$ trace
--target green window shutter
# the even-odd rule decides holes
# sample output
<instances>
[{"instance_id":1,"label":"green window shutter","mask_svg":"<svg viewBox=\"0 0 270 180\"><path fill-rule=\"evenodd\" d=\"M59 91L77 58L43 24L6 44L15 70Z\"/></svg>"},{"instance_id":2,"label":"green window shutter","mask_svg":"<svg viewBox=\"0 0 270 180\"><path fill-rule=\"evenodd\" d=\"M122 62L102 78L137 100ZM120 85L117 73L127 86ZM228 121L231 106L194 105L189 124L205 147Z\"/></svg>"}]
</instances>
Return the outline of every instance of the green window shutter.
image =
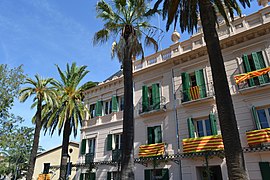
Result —
<instances>
[{"instance_id":1,"label":"green window shutter","mask_svg":"<svg viewBox=\"0 0 270 180\"><path fill-rule=\"evenodd\" d=\"M259 165L262 177L262 180L269 180L270 178L270 169L269 162L259 162Z\"/></svg>"},{"instance_id":2,"label":"green window shutter","mask_svg":"<svg viewBox=\"0 0 270 180\"><path fill-rule=\"evenodd\" d=\"M160 109L160 95L159 84L152 84L152 93L153 105L153 109Z\"/></svg>"},{"instance_id":3,"label":"green window shutter","mask_svg":"<svg viewBox=\"0 0 270 180\"><path fill-rule=\"evenodd\" d=\"M153 144L154 143L153 130L154 130L153 127L147 127L148 139L148 144Z\"/></svg>"},{"instance_id":4,"label":"green window shutter","mask_svg":"<svg viewBox=\"0 0 270 180\"><path fill-rule=\"evenodd\" d=\"M257 52L257 54L259 61L261 65L261 68L265 68L266 67L263 56L262 52L260 51L261 52ZM265 74L261 76L264 78L265 83L268 83L269 82L269 78L268 74Z\"/></svg>"},{"instance_id":5,"label":"green window shutter","mask_svg":"<svg viewBox=\"0 0 270 180\"><path fill-rule=\"evenodd\" d=\"M261 129L261 124L260 123L259 116L258 116L256 108L253 106L252 105L251 112L252 110L252 115L256 125L256 127L258 130Z\"/></svg>"},{"instance_id":6,"label":"green window shutter","mask_svg":"<svg viewBox=\"0 0 270 180\"><path fill-rule=\"evenodd\" d=\"M154 130L155 138L154 136L155 140L154 138L154 143L161 143L162 141L162 133L161 126L157 126L153 128L155 129Z\"/></svg>"},{"instance_id":7,"label":"green window shutter","mask_svg":"<svg viewBox=\"0 0 270 180\"><path fill-rule=\"evenodd\" d=\"M262 69L264 67L261 67L261 62L260 62L258 57L257 54L258 53L252 53L252 57L256 70ZM265 82L265 80L263 76L258 76L258 77L260 84L264 84Z\"/></svg>"},{"instance_id":8,"label":"green window shutter","mask_svg":"<svg viewBox=\"0 0 270 180\"><path fill-rule=\"evenodd\" d=\"M84 180L84 174L82 173L80 173L80 180Z\"/></svg>"},{"instance_id":9,"label":"green window shutter","mask_svg":"<svg viewBox=\"0 0 270 180\"><path fill-rule=\"evenodd\" d=\"M148 87L146 86L142 86L142 111L144 112L148 111L149 107L148 109L149 106L148 97Z\"/></svg>"},{"instance_id":10,"label":"green window shutter","mask_svg":"<svg viewBox=\"0 0 270 180\"><path fill-rule=\"evenodd\" d=\"M246 74L247 72L251 72L251 69L250 64L248 58L248 57L245 53L242 57L245 69ZM254 86L255 84L254 79L252 78L248 80L250 85L250 86Z\"/></svg>"},{"instance_id":11,"label":"green window shutter","mask_svg":"<svg viewBox=\"0 0 270 180\"><path fill-rule=\"evenodd\" d=\"M192 138L194 138L195 137L194 132L195 132L195 128L193 120L194 119L190 117L190 118L187 119L189 133L189 137Z\"/></svg>"},{"instance_id":12,"label":"green window shutter","mask_svg":"<svg viewBox=\"0 0 270 180\"><path fill-rule=\"evenodd\" d=\"M190 89L190 78L188 73L184 72L181 74L182 80L182 86L183 96L183 100L184 102L189 101L191 100Z\"/></svg>"},{"instance_id":13,"label":"green window shutter","mask_svg":"<svg viewBox=\"0 0 270 180\"><path fill-rule=\"evenodd\" d=\"M107 151L113 150L112 149L112 139L113 135L112 134L108 134L107 139Z\"/></svg>"},{"instance_id":14,"label":"green window shutter","mask_svg":"<svg viewBox=\"0 0 270 180\"><path fill-rule=\"evenodd\" d=\"M117 96L113 95L112 98L112 102L111 100L112 104L112 112L117 112L118 110L118 105Z\"/></svg>"},{"instance_id":15,"label":"green window shutter","mask_svg":"<svg viewBox=\"0 0 270 180\"><path fill-rule=\"evenodd\" d=\"M102 101L98 100L96 104L96 109L95 113L97 113L94 115L98 116L102 116Z\"/></svg>"},{"instance_id":16,"label":"green window shutter","mask_svg":"<svg viewBox=\"0 0 270 180\"><path fill-rule=\"evenodd\" d=\"M144 171L144 180L151 180L152 179L151 176L151 170L147 169Z\"/></svg>"},{"instance_id":17,"label":"green window shutter","mask_svg":"<svg viewBox=\"0 0 270 180\"><path fill-rule=\"evenodd\" d=\"M210 112L209 117L211 125L212 135L217 135L218 134L217 131L217 127L216 118L215 114L211 113Z\"/></svg>"},{"instance_id":18,"label":"green window shutter","mask_svg":"<svg viewBox=\"0 0 270 180\"><path fill-rule=\"evenodd\" d=\"M84 155L86 151L86 139L82 139L81 146L81 155Z\"/></svg>"},{"instance_id":19,"label":"green window shutter","mask_svg":"<svg viewBox=\"0 0 270 180\"><path fill-rule=\"evenodd\" d=\"M195 75L197 86L199 86L199 91L201 99L202 98L206 97L206 89L204 76L203 71L203 69L201 69L196 71L195 70Z\"/></svg>"},{"instance_id":20,"label":"green window shutter","mask_svg":"<svg viewBox=\"0 0 270 180\"><path fill-rule=\"evenodd\" d=\"M169 170L167 169L162 169L162 180L169 180Z\"/></svg>"},{"instance_id":21,"label":"green window shutter","mask_svg":"<svg viewBox=\"0 0 270 180\"><path fill-rule=\"evenodd\" d=\"M107 172L107 180L111 180L111 172Z\"/></svg>"}]
</instances>

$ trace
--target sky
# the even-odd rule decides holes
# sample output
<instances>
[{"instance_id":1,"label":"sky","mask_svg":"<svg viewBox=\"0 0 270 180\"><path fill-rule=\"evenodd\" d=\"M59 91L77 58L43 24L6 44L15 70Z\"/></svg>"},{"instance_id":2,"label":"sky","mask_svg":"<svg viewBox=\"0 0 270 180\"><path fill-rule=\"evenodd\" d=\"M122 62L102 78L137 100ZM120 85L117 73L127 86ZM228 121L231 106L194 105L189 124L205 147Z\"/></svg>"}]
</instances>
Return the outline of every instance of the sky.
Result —
<instances>
[{"instance_id":1,"label":"sky","mask_svg":"<svg viewBox=\"0 0 270 180\"><path fill-rule=\"evenodd\" d=\"M76 62L78 66L87 65L89 72L82 82L92 81L99 82L104 80L120 69L120 65L117 59L111 60L110 52L112 41L100 46L93 46L92 41L95 32L102 28L102 21L96 18L95 6L98 0L0 0L0 64L9 64L9 67L16 67L22 64L25 74L32 79L36 73L45 78L52 77L59 80L59 76L55 65L57 64L64 71L67 63ZM17 99L11 112L22 117L26 120L23 125L35 127L30 122L36 110L30 108L33 99L30 99L24 103L20 103ZM46 150L62 144L62 138L56 131L53 136L45 135L41 134L40 145ZM169 32L165 32L162 40L160 43L160 49L169 47L172 43L170 39L172 32L172 27ZM243 14L247 15L258 10L257 2L253 0L252 8L243 10ZM151 22L163 29L165 28L165 24L161 19L156 16ZM181 41L191 37L186 33L181 34ZM78 135L76 139L72 135L70 140L79 142L80 134L78 129Z\"/></svg>"}]
</instances>

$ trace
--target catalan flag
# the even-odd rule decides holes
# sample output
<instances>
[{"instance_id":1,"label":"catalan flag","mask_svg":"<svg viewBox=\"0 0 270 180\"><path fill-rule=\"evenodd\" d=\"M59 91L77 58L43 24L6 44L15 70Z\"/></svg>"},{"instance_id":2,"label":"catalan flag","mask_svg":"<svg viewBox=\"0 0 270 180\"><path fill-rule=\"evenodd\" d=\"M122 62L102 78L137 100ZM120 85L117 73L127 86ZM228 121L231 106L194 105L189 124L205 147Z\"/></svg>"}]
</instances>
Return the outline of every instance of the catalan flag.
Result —
<instances>
[{"instance_id":1,"label":"catalan flag","mask_svg":"<svg viewBox=\"0 0 270 180\"><path fill-rule=\"evenodd\" d=\"M270 128L266 128L264 129L257 130L246 132L246 134L249 147L250 146L258 145L262 143L266 143L270 142Z\"/></svg>"},{"instance_id":2,"label":"catalan flag","mask_svg":"<svg viewBox=\"0 0 270 180\"><path fill-rule=\"evenodd\" d=\"M139 148L139 157L146 157L157 156L164 155L165 149L165 144L163 143L157 143L157 144L141 145Z\"/></svg>"},{"instance_id":3,"label":"catalan flag","mask_svg":"<svg viewBox=\"0 0 270 180\"><path fill-rule=\"evenodd\" d=\"M259 70L253 71L246 73L241 74L234 76L234 77L236 84L240 84L239 83L252 78L256 77L261 76L268 73L270 71L270 67L266 67L268 68L264 68Z\"/></svg>"}]
</instances>

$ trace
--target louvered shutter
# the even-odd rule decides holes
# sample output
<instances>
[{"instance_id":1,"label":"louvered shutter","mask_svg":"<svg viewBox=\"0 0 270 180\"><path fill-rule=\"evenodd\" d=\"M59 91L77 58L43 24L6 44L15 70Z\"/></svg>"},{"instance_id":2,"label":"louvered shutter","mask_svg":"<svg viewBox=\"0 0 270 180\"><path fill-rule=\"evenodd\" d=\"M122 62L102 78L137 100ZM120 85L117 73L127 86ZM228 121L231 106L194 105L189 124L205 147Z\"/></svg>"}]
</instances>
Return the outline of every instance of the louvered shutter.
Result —
<instances>
[{"instance_id":1,"label":"louvered shutter","mask_svg":"<svg viewBox=\"0 0 270 180\"><path fill-rule=\"evenodd\" d=\"M263 55L261 51L259 52L257 52L257 56L259 61L261 65L261 68L265 68L266 67ZM266 84L267 83L269 82L269 75L268 74L264 74L265 75L262 75L263 78Z\"/></svg>"},{"instance_id":2,"label":"louvered shutter","mask_svg":"<svg viewBox=\"0 0 270 180\"><path fill-rule=\"evenodd\" d=\"M215 114L211 113L210 112L209 117L211 125L212 136L213 135L217 135L217 127L216 118Z\"/></svg>"},{"instance_id":3,"label":"louvered shutter","mask_svg":"<svg viewBox=\"0 0 270 180\"><path fill-rule=\"evenodd\" d=\"M268 162L259 162L260 171L261 171L262 180L269 180L270 178L270 163Z\"/></svg>"},{"instance_id":4,"label":"louvered shutter","mask_svg":"<svg viewBox=\"0 0 270 180\"><path fill-rule=\"evenodd\" d=\"M112 102L111 100L112 104L112 112L117 112L118 110L118 105L117 96L113 95L112 98Z\"/></svg>"},{"instance_id":5,"label":"louvered shutter","mask_svg":"<svg viewBox=\"0 0 270 180\"><path fill-rule=\"evenodd\" d=\"M153 109L160 109L160 95L159 84L152 84L152 93L153 105Z\"/></svg>"},{"instance_id":6,"label":"louvered shutter","mask_svg":"<svg viewBox=\"0 0 270 180\"><path fill-rule=\"evenodd\" d=\"M96 112L95 110L96 116L102 116L102 101L98 100L96 104Z\"/></svg>"},{"instance_id":7,"label":"louvered shutter","mask_svg":"<svg viewBox=\"0 0 270 180\"><path fill-rule=\"evenodd\" d=\"M147 112L149 108L147 107L149 107L148 96L148 87L146 86L142 86L142 110L143 112Z\"/></svg>"},{"instance_id":8,"label":"louvered shutter","mask_svg":"<svg viewBox=\"0 0 270 180\"><path fill-rule=\"evenodd\" d=\"M256 108L253 106L252 105L251 112L252 110L252 115L255 122L256 127L258 130L261 129L261 126L259 118L257 112Z\"/></svg>"},{"instance_id":9,"label":"louvered shutter","mask_svg":"<svg viewBox=\"0 0 270 180\"><path fill-rule=\"evenodd\" d=\"M167 169L162 169L162 180L169 180L169 170Z\"/></svg>"},{"instance_id":10,"label":"louvered shutter","mask_svg":"<svg viewBox=\"0 0 270 180\"><path fill-rule=\"evenodd\" d=\"M256 69L257 70L264 68L261 66L261 62L260 62L258 57L257 54L258 53L253 52L252 54L252 58ZM264 84L265 82L265 80L263 76L258 76L258 77L260 84Z\"/></svg>"},{"instance_id":11,"label":"louvered shutter","mask_svg":"<svg viewBox=\"0 0 270 180\"><path fill-rule=\"evenodd\" d=\"M203 69L201 69L196 71L195 70L195 75L197 86L199 86L199 90L200 98L202 98L206 97L206 88L204 76L203 71Z\"/></svg>"},{"instance_id":12,"label":"louvered shutter","mask_svg":"<svg viewBox=\"0 0 270 180\"><path fill-rule=\"evenodd\" d=\"M86 151L86 139L82 139L81 146L81 155L84 155Z\"/></svg>"},{"instance_id":13,"label":"louvered shutter","mask_svg":"<svg viewBox=\"0 0 270 180\"><path fill-rule=\"evenodd\" d=\"M189 101L191 100L190 91L190 78L188 73L184 72L181 74L182 80L182 86L183 96L183 100L184 102Z\"/></svg>"},{"instance_id":14,"label":"louvered shutter","mask_svg":"<svg viewBox=\"0 0 270 180\"><path fill-rule=\"evenodd\" d=\"M108 134L107 139L107 151L113 150L112 149L112 134Z\"/></svg>"},{"instance_id":15,"label":"louvered shutter","mask_svg":"<svg viewBox=\"0 0 270 180\"><path fill-rule=\"evenodd\" d=\"M248 58L248 57L245 53L242 57L244 65L245 70L246 74L247 72L251 72L251 69L250 64ZM250 85L250 86L254 86L255 84L254 79L252 78L248 80L248 81Z\"/></svg>"},{"instance_id":16,"label":"louvered shutter","mask_svg":"<svg viewBox=\"0 0 270 180\"><path fill-rule=\"evenodd\" d=\"M111 172L107 172L107 180L111 180Z\"/></svg>"},{"instance_id":17,"label":"louvered shutter","mask_svg":"<svg viewBox=\"0 0 270 180\"><path fill-rule=\"evenodd\" d=\"M152 179L151 176L151 170L147 169L144 171L144 179L147 180L151 180Z\"/></svg>"},{"instance_id":18,"label":"louvered shutter","mask_svg":"<svg viewBox=\"0 0 270 180\"><path fill-rule=\"evenodd\" d=\"M80 180L84 180L84 174L82 172L80 175Z\"/></svg>"},{"instance_id":19,"label":"louvered shutter","mask_svg":"<svg viewBox=\"0 0 270 180\"><path fill-rule=\"evenodd\" d=\"M195 128L193 120L194 119L190 117L190 118L187 119L188 129L189 133L189 137L192 138L196 137L195 136L194 132L195 134Z\"/></svg>"}]
</instances>

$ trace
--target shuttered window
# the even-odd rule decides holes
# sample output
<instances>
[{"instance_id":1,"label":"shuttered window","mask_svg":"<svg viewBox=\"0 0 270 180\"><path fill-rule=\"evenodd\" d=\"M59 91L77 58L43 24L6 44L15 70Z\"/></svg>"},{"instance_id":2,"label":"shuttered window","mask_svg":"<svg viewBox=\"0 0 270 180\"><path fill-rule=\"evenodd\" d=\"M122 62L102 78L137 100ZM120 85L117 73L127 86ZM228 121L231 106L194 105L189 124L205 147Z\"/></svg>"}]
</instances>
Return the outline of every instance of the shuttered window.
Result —
<instances>
[{"instance_id":1,"label":"shuttered window","mask_svg":"<svg viewBox=\"0 0 270 180\"><path fill-rule=\"evenodd\" d=\"M269 128L270 122L270 110L269 106L268 108L261 108L257 109L253 106L251 109L253 118L255 122L256 128L259 129Z\"/></svg>"},{"instance_id":2,"label":"shuttered window","mask_svg":"<svg viewBox=\"0 0 270 180\"><path fill-rule=\"evenodd\" d=\"M113 95L112 98L112 112L118 112L118 100L116 99L118 99L116 95Z\"/></svg>"},{"instance_id":3,"label":"shuttered window","mask_svg":"<svg viewBox=\"0 0 270 180\"><path fill-rule=\"evenodd\" d=\"M206 87L205 80L204 76L203 69L196 70L196 71L192 73L183 72L181 75L182 79L182 101L185 102L192 100L196 100L197 99L206 97Z\"/></svg>"},{"instance_id":4,"label":"shuttered window","mask_svg":"<svg viewBox=\"0 0 270 180\"><path fill-rule=\"evenodd\" d=\"M148 139L148 144L152 144L161 143L162 141L162 135L161 126L156 126L152 127L148 127L147 129Z\"/></svg>"},{"instance_id":5,"label":"shuttered window","mask_svg":"<svg viewBox=\"0 0 270 180\"><path fill-rule=\"evenodd\" d=\"M113 150L112 149L112 134L108 134L107 139L107 151Z\"/></svg>"},{"instance_id":6,"label":"shuttered window","mask_svg":"<svg viewBox=\"0 0 270 180\"><path fill-rule=\"evenodd\" d=\"M107 139L107 151L118 149L122 148L121 147L121 136L123 135L119 134L108 134Z\"/></svg>"},{"instance_id":7,"label":"shuttered window","mask_svg":"<svg viewBox=\"0 0 270 180\"><path fill-rule=\"evenodd\" d=\"M158 83L156 83L149 86L142 86L142 111L145 112L149 111L154 110L160 109L160 99L161 101L160 92L160 87Z\"/></svg>"},{"instance_id":8,"label":"shuttered window","mask_svg":"<svg viewBox=\"0 0 270 180\"><path fill-rule=\"evenodd\" d=\"M242 57L243 61L244 71L245 73L253 71L262 69L266 67L266 64L265 64L262 52L261 51L259 52L254 52L249 55L244 54ZM266 74L264 75L252 78L248 80L248 83L250 87L253 86L267 83L269 82L269 78L268 74Z\"/></svg>"},{"instance_id":9,"label":"shuttered window","mask_svg":"<svg viewBox=\"0 0 270 180\"><path fill-rule=\"evenodd\" d=\"M270 178L270 163L268 162L259 162L260 171L261 171L262 180L269 180Z\"/></svg>"},{"instance_id":10,"label":"shuttered window","mask_svg":"<svg viewBox=\"0 0 270 180\"><path fill-rule=\"evenodd\" d=\"M187 119L188 129L189 134L189 138L201 137L205 136L216 135L218 134L217 129L216 117L215 114L211 113L210 113L208 119L197 119L195 120L192 118L191 117Z\"/></svg>"},{"instance_id":11,"label":"shuttered window","mask_svg":"<svg viewBox=\"0 0 270 180\"><path fill-rule=\"evenodd\" d=\"M144 172L144 176L145 178L143 179L148 180L152 180L156 179L163 180L169 180L169 169L146 169Z\"/></svg>"}]
</instances>

